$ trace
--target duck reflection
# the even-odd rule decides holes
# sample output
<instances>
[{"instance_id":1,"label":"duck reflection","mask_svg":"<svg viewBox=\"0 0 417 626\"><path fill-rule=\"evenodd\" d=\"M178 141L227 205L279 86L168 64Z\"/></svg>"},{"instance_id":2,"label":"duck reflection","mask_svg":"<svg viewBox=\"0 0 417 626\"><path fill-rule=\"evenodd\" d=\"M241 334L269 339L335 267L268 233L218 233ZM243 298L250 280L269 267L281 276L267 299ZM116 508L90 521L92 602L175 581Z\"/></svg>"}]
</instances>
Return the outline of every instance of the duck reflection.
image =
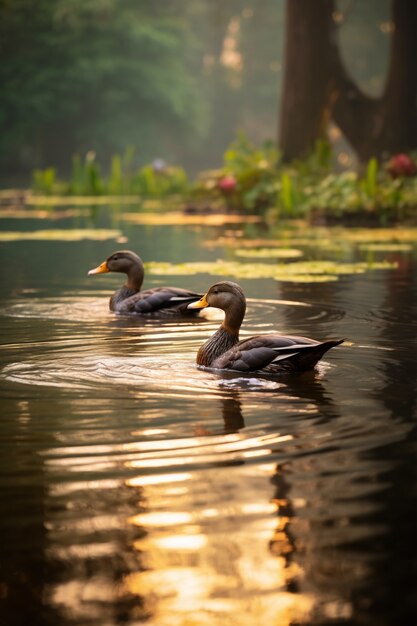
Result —
<instances>
[{"instance_id":1,"label":"duck reflection","mask_svg":"<svg viewBox=\"0 0 417 626\"><path fill-rule=\"evenodd\" d=\"M246 426L244 420L242 413L242 404L239 398L239 392L234 390L229 392L229 395L221 398L221 409L224 426L224 433L232 433L237 432Z\"/></svg>"},{"instance_id":2,"label":"duck reflection","mask_svg":"<svg viewBox=\"0 0 417 626\"><path fill-rule=\"evenodd\" d=\"M269 389L266 385L264 391L260 394L255 391L249 392L237 387L224 391L220 400L222 421L224 425L224 433L236 432L245 427L245 422L242 409L244 403L251 404L252 397L261 404L270 405L271 410L278 414L285 414L289 403L293 409L295 401L301 414L313 416L319 423L324 423L339 416L339 412L330 392L325 387L319 379L316 371L309 371L299 374L283 375L279 377L264 377L260 380L266 383L273 381L277 387ZM238 377L238 382L242 385L242 377ZM233 377L229 377L229 382L233 381Z\"/></svg>"},{"instance_id":3,"label":"duck reflection","mask_svg":"<svg viewBox=\"0 0 417 626\"><path fill-rule=\"evenodd\" d=\"M269 545L272 554L276 556L284 559L287 572L286 587L289 592L295 592L299 591L297 576L300 571L296 568L291 569L294 554L296 551L296 541L291 528L291 522L295 515L295 511L289 495L291 490L291 486L287 479L286 475L285 464L276 466L276 471L271 480L275 486L276 490L273 500L277 507L278 522Z\"/></svg>"},{"instance_id":4,"label":"duck reflection","mask_svg":"<svg viewBox=\"0 0 417 626\"><path fill-rule=\"evenodd\" d=\"M282 383L277 392L268 395L231 388L212 404L212 410L221 418L222 432L198 428L187 439L148 443L156 449L149 460L143 456L129 465L142 471L126 483L137 490L140 506L137 514L129 517L129 523L140 529L141 538L133 543L138 555L138 569L125 577L126 592L140 597L140 604L148 615L148 623L156 626L170 619L174 623L204 624L208 619L215 626L231 622L251 626L266 620L285 626L306 620L312 607L312 597L299 589L298 578L304 574L296 553L299 548L293 526L296 513L290 498L291 486L285 464L270 463L270 458L300 448L295 425L293 434L277 432L280 417L292 417L284 408L293 407L295 397L306 419L317 418L327 421L338 413L320 382L310 376L303 381ZM254 406L263 403L266 410L275 409L277 413L277 428L272 432L245 430L244 414L250 415ZM149 470L156 471L158 465L171 468L169 472L145 474ZM276 490L271 494L270 475Z\"/></svg>"}]
</instances>

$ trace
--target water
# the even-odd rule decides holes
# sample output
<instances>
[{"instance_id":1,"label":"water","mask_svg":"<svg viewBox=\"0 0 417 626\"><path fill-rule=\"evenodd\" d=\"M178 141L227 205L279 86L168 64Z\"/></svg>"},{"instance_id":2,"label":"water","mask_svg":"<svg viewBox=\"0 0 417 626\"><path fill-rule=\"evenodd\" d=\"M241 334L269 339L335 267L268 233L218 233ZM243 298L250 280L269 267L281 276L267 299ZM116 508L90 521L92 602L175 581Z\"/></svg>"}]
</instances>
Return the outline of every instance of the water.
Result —
<instances>
[{"instance_id":1,"label":"water","mask_svg":"<svg viewBox=\"0 0 417 626\"><path fill-rule=\"evenodd\" d=\"M275 379L196 370L194 360L198 346L217 328L220 320L162 322L117 317L107 311L107 298L121 280L116 275L88 279L85 273L118 247L132 247L147 260L208 260L232 254L229 249L203 247L204 242L225 232L221 227L153 227L127 224L117 223L129 240L121 246L113 241L19 241L0 244L1 296L1 498L0 622L1 626L72 625L222 626L276 624L410 626L415 624L415 560L416 274L415 254L398 253L399 269L343 277L337 282L321 284L278 283L271 280L240 280L249 300L242 336L273 330L317 338L348 337L346 344L329 352L314 373ZM191 276L147 276L146 286L169 283L203 292L218 277L199 274ZM4 219L1 226L8 231L57 228L56 222ZM86 226L73 218L62 220L59 227Z\"/></svg>"}]
</instances>

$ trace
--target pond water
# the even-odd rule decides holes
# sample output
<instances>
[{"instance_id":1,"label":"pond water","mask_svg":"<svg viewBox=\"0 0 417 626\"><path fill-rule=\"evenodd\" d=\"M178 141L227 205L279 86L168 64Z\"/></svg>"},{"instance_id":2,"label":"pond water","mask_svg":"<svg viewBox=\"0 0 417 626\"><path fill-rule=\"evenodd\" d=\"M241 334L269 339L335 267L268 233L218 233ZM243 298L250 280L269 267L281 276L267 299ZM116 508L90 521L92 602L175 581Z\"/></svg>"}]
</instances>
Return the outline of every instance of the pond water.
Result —
<instances>
[{"instance_id":1,"label":"pond water","mask_svg":"<svg viewBox=\"0 0 417 626\"><path fill-rule=\"evenodd\" d=\"M224 275L241 284L249 300L242 336L271 330L321 339L347 337L346 343L328 353L315 372L279 378L216 373L195 369L197 347L218 327L220 315L196 322L147 320L115 316L108 311L108 297L120 283L120 275L88 277L86 272L119 248L132 248L146 261L178 263L237 259L233 245L265 240L272 235L261 225L185 223L180 225L139 223L120 212L97 209L91 214L65 212L42 220L25 214L1 219L2 231L50 233L0 241L1 301L1 403L0 442L1 494L0 624L5 626L72 625L223 626L359 624L383 626L415 624L415 467L417 270L415 245L374 247L373 256L396 264L394 268L345 274L329 283ZM342 246L318 250L317 242L297 240L304 259L328 258L340 262L364 261L370 253L338 233ZM146 286L173 284L203 292L220 277L204 271L165 275L147 272ZM118 230L101 239L90 239L86 227ZM65 238L60 230L85 232ZM240 259L254 268L254 258Z\"/></svg>"}]
</instances>

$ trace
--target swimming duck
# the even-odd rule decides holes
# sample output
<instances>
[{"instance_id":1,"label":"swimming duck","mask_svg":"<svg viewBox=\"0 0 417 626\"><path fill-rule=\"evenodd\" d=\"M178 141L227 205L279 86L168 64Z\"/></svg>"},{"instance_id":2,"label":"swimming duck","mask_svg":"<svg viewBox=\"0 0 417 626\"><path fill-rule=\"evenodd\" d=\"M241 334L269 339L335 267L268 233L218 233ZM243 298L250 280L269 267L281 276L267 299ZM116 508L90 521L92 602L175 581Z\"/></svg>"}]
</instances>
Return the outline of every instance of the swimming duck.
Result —
<instances>
[{"instance_id":1,"label":"swimming duck","mask_svg":"<svg viewBox=\"0 0 417 626\"><path fill-rule=\"evenodd\" d=\"M141 291L141 287L144 279L144 267L142 259L132 251L126 250L119 250L111 255L97 267L89 271L87 275L92 275L113 272L125 273L127 277L127 283L119 289L111 296L109 305L111 310L120 313L145 315L198 317L199 311L187 309L187 305L201 298L201 295L185 289L174 287L156 287Z\"/></svg>"},{"instance_id":2,"label":"swimming duck","mask_svg":"<svg viewBox=\"0 0 417 626\"><path fill-rule=\"evenodd\" d=\"M246 311L246 298L240 286L234 282L224 281L212 285L208 291L200 300L188 305L189 309L200 309L210 306L222 309L226 314L220 327L210 339L200 347L196 358L197 365L217 369L244 372L253 372L276 373L284 371L305 371L313 368L327 350L343 342L343 340L330 340L321 343L309 338L294 336L285 336L274 333L253 336L239 341L239 331Z\"/></svg>"}]
</instances>

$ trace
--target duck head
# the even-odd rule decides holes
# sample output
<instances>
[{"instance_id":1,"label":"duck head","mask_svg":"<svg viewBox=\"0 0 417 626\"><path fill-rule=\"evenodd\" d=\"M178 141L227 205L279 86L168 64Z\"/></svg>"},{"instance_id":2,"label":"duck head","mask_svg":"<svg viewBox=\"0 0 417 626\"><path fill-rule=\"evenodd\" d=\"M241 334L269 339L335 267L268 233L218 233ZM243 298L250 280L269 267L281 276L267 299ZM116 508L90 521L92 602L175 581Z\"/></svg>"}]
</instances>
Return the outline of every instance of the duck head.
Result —
<instances>
[{"instance_id":1,"label":"duck head","mask_svg":"<svg viewBox=\"0 0 417 626\"><path fill-rule=\"evenodd\" d=\"M137 290L139 290L143 281L144 273L143 263L140 257L132 251L126 250L119 250L111 255L102 263L97 267L89 271L87 275L92 275L111 272L125 273L128 277L128 286Z\"/></svg>"},{"instance_id":2,"label":"duck head","mask_svg":"<svg viewBox=\"0 0 417 626\"><path fill-rule=\"evenodd\" d=\"M225 318L222 325L225 330L232 334L238 333L240 327L244 317L246 308L246 299L242 289L237 283L227 281L223 281L212 285L204 296L199 301L189 304L187 308L194 309L198 309L208 307L213 307L221 309L225 312Z\"/></svg>"},{"instance_id":3,"label":"duck head","mask_svg":"<svg viewBox=\"0 0 417 626\"><path fill-rule=\"evenodd\" d=\"M131 251L125 250L121 250L114 253L110 256L102 263L97 267L89 271L87 275L90 275L111 272L119 272L128 274L132 267L141 266L142 262L139 256Z\"/></svg>"}]
</instances>

